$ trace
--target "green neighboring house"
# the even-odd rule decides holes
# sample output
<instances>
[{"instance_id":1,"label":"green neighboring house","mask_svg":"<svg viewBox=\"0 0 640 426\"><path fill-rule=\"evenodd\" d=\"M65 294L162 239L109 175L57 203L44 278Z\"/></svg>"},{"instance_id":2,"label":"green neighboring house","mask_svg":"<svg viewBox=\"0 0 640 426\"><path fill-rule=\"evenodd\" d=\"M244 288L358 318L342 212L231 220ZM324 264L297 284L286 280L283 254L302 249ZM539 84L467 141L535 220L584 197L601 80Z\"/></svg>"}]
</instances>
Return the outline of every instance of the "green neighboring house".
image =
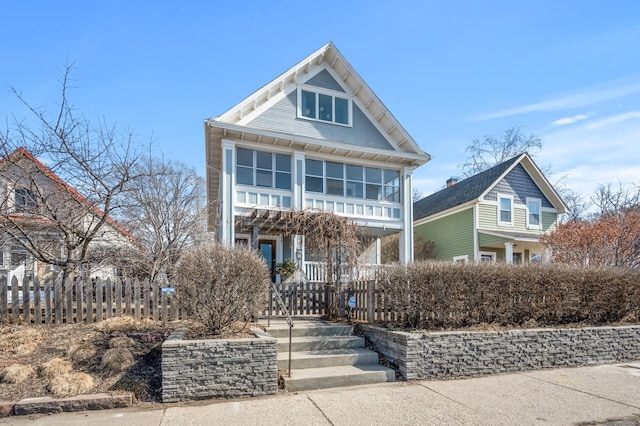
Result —
<instances>
[{"instance_id":1,"label":"green neighboring house","mask_svg":"<svg viewBox=\"0 0 640 426\"><path fill-rule=\"evenodd\" d=\"M504 261L508 263L528 263L546 259L544 246L538 241L541 235L557 228L559 215L566 213L566 206L558 194L528 154L524 153L473 176L457 182L453 179L448 180L446 188L414 203L414 229L416 233L435 243L436 257L441 260L469 262L488 261Z\"/></svg>"}]
</instances>

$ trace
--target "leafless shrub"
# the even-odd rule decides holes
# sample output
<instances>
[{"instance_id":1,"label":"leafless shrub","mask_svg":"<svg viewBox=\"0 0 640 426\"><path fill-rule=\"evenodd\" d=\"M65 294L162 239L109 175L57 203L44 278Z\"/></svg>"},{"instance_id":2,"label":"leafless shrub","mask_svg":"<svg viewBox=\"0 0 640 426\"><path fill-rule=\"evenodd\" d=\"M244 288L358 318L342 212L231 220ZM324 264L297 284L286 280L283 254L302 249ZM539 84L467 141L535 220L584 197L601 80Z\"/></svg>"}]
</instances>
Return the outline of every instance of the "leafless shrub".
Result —
<instances>
[{"instance_id":1,"label":"leafless shrub","mask_svg":"<svg viewBox=\"0 0 640 426\"><path fill-rule=\"evenodd\" d=\"M125 348L114 348L106 350L102 358L101 364L101 368L112 371L123 371L129 368L134 364L134 360L133 356L129 350Z\"/></svg>"},{"instance_id":2,"label":"leafless shrub","mask_svg":"<svg viewBox=\"0 0 640 426\"><path fill-rule=\"evenodd\" d=\"M92 359L96 356L97 352L96 348L92 343L88 342L84 342L77 344L73 345L69 348L67 356L71 361L78 362L84 362L88 361Z\"/></svg>"},{"instance_id":3,"label":"leafless shrub","mask_svg":"<svg viewBox=\"0 0 640 426\"><path fill-rule=\"evenodd\" d=\"M63 375L70 373L73 369L72 364L68 361L60 358L56 358L41 365L41 375L46 378L50 380Z\"/></svg>"},{"instance_id":4,"label":"leafless shrub","mask_svg":"<svg viewBox=\"0 0 640 426\"><path fill-rule=\"evenodd\" d=\"M542 265L470 264L466 265L437 262L421 262L411 265L399 265L388 269L382 274L380 282L385 304L398 313L399 324L409 328L443 329L468 327L482 324L555 326L566 324L600 324L640 318L640 272L628 270L595 268L590 269Z\"/></svg>"},{"instance_id":5,"label":"leafless shrub","mask_svg":"<svg viewBox=\"0 0 640 426\"><path fill-rule=\"evenodd\" d=\"M264 261L258 253L247 248L227 247L216 242L205 246L197 247L184 255L177 268L176 277L177 298L180 310L190 318L203 323L215 334L221 334L237 321L248 322L255 313L265 305L268 291L269 271Z\"/></svg>"},{"instance_id":6,"label":"leafless shrub","mask_svg":"<svg viewBox=\"0 0 640 426\"><path fill-rule=\"evenodd\" d=\"M28 365L18 364L14 364L4 368L2 372L2 380L8 383L15 384L21 383L27 379L31 377L35 376L35 371L33 367Z\"/></svg>"},{"instance_id":7,"label":"leafless shrub","mask_svg":"<svg viewBox=\"0 0 640 426\"><path fill-rule=\"evenodd\" d=\"M400 261L399 260L399 245L400 243L399 234L393 234L382 239L381 244L381 255L382 263L386 264ZM435 259L435 245L433 241L425 240L424 237L414 232L414 261L421 261Z\"/></svg>"},{"instance_id":8,"label":"leafless shrub","mask_svg":"<svg viewBox=\"0 0 640 426\"><path fill-rule=\"evenodd\" d=\"M135 342L130 337L124 336L120 336L118 337L114 337L109 340L109 348L126 348L131 347L135 345Z\"/></svg>"},{"instance_id":9,"label":"leafless shrub","mask_svg":"<svg viewBox=\"0 0 640 426\"><path fill-rule=\"evenodd\" d=\"M93 378L88 374L80 372L72 372L70 373L64 374L54 377L51 381L49 387L50 392L55 396L59 397L63 397L77 395L89 392L95 386Z\"/></svg>"}]
</instances>

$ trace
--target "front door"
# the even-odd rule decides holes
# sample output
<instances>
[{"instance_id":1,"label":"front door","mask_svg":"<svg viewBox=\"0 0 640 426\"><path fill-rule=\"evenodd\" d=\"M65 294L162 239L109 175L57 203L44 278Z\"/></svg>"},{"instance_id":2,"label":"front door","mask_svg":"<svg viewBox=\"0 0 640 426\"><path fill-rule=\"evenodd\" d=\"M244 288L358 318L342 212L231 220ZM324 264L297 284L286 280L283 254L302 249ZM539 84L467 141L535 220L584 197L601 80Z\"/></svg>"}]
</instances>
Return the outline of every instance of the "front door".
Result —
<instances>
[{"instance_id":1,"label":"front door","mask_svg":"<svg viewBox=\"0 0 640 426\"><path fill-rule=\"evenodd\" d=\"M261 255L265 260L270 271L272 283L275 279L276 259L276 245L274 240L259 240L259 250Z\"/></svg>"}]
</instances>

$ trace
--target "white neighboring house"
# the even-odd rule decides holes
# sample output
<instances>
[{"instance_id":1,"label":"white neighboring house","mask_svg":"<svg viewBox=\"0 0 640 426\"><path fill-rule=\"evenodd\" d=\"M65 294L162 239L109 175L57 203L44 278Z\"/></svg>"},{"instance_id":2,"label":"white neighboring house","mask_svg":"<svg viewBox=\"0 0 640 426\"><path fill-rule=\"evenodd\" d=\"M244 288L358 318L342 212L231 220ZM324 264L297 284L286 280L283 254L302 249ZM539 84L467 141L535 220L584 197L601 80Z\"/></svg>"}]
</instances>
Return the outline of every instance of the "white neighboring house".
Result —
<instances>
[{"instance_id":1,"label":"white neighboring house","mask_svg":"<svg viewBox=\"0 0 640 426\"><path fill-rule=\"evenodd\" d=\"M52 245L63 236L48 217L37 214L42 209L38 206L39 202L54 203L54 197L40 202L38 194L52 194L56 190L68 197L73 197L76 203L87 205L86 210L91 212L84 220L85 225L104 214L101 210L91 206L89 200L72 188L24 148L19 148L6 158L0 159L0 273L7 274L8 282L15 276L21 283L25 274L30 278L36 275L42 279L47 272L55 270L53 266L40 263L17 241L11 239L7 234L8 219L19 222L32 239L46 241ZM89 246L111 245L124 246L131 248L137 247L136 241L130 233L115 221L109 218ZM91 271L91 277L112 278L119 273L114 266L102 265ZM28 177L21 176L28 170Z\"/></svg>"},{"instance_id":2,"label":"white neighboring house","mask_svg":"<svg viewBox=\"0 0 640 426\"><path fill-rule=\"evenodd\" d=\"M249 243L256 247L273 267L289 257L304 265L308 277L318 277L322 266L305 257L304 239L298 236L289 238L275 233L265 233L258 220L251 222L256 210L267 211L317 209L349 217L378 240L367 262L380 264L380 236L400 233L400 262L410 262L413 258L412 174L414 169L429 161L431 157L424 152L332 43L331 41L218 117L204 120L207 169L208 218L209 230L215 232L224 244Z\"/></svg>"}]
</instances>

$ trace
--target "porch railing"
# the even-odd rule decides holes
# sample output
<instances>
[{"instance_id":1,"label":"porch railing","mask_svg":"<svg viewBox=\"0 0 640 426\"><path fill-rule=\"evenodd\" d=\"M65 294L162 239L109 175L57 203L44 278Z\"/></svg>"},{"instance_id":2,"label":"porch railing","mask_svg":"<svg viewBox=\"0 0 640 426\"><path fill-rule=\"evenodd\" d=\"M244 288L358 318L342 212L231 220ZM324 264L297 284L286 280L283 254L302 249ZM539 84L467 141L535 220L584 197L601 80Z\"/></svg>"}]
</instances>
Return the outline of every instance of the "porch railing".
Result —
<instances>
[{"instance_id":1,"label":"porch railing","mask_svg":"<svg viewBox=\"0 0 640 426\"><path fill-rule=\"evenodd\" d=\"M376 271L380 269L383 265L366 264L355 268L345 265L341 265L341 272L340 281L347 282L359 280L375 279ZM303 261L304 271L308 281L319 283L327 282L327 268L325 262ZM334 277L334 281L337 281L338 277Z\"/></svg>"}]
</instances>

